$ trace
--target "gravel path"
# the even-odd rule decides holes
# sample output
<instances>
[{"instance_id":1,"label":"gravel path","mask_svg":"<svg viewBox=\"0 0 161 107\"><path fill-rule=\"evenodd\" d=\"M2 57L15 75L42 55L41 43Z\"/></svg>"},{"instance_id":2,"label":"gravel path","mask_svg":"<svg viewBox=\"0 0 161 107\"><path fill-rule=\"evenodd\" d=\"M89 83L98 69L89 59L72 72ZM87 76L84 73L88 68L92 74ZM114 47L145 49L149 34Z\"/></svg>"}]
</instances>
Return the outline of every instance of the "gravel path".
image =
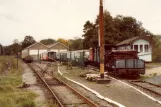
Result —
<instances>
[{"instance_id":1,"label":"gravel path","mask_svg":"<svg viewBox=\"0 0 161 107\"><path fill-rule=\"evenodd\" d=\"M126 106L127 107L161 107L161 105L155 102L148 98L131 88L114 80L110 81L112 82L108 84L98 84L94 82L90 82L86 80L83 78L79 77L79 74L84 71L76 67L73 68L73 70L66 70L66 67L62 66L61 65L60 70L64 75L73 80L83 84L94 90L98 92L102 95L113 100L118 102Z\"/></svg>"}]
</instances>

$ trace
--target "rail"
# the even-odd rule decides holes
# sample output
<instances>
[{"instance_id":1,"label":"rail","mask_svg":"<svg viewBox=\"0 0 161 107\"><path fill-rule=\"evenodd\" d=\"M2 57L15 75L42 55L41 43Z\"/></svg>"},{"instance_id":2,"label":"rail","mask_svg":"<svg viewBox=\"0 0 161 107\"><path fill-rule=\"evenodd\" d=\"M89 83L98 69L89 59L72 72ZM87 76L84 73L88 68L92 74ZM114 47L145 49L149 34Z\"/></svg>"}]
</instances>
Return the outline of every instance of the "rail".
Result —
<instances>
[{"instance_id":1,"label":"rail","mask_svg":"<svg viewBox=\"0 0 161 107\"><path fill-rule=\"evenodd\" d=\"M31 64L33 65L31 66L30 64L29 67L40 77L38 78L42 78L41 79L48 89L52 94L58 103L58 104L60 107L64 107L64 106L56 95L52 90L47 83L43 78L43 77L39 75L36 71L37 70L32 69L34 68L32 67L33 66L37 66L40 70L46 73L48 73L49 76L50 75L51 76L62 84L68 88L73 92L87 104L91 106L92 107L99 107L97 105L87 98L85 97L80 93L70 86L61 80L54 76L55 75L50 74L47 72L46 72L49 67L54 66L56 65L54 64L50 64L48 63L45 68L45 70L44 70L39 66L33 63Z\"/></svg>"},{"instance_id":2,"label":"rail","mask_svg":"<svg viewBox=\"0 0 161 107\"><path fill-rule=\"evenodd\" d=\"M128 81L129 83L136 86L148 91L157 95L161 97L161 91L157 91L158 89L161 90L161 86L155 84L145 81L136 80L134 81Z\"/></svg>"},{"instance_id":3,"label":"rail","mask_svg":"<svg viewBox=\"0 0 161 107\"><path fill-rule=\"evenodd\" d=\"M46 82L42 77L43 76L40 76L37 72L31 65L32 64L28 64L28 65L36 74L39 78L45 85L50 92L53 96L55 99L57 103L60 107L65 107L63 105L56 95L49 86Z\"/></svg>"}]
</instances>

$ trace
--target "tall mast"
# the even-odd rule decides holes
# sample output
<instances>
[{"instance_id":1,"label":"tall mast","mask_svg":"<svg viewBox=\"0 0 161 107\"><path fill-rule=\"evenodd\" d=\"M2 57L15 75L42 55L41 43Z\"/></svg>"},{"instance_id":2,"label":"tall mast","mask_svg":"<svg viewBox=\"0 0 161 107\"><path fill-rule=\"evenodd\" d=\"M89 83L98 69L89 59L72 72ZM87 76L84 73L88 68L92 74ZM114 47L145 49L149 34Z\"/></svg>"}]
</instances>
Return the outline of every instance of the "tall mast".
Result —
<instances>
[{"instance_id":1,"label":"tall mast","mask_svg":"<svg viewBox=\"0 0 161 107\"><path fill-rule=\"evenodd\" d=\"M99 15L99 30L100 28L99 32L100 44L100 77L103 78L104 78L104 23L103 8L103 0L100 0Z\"/></svg>"}]
</instances>

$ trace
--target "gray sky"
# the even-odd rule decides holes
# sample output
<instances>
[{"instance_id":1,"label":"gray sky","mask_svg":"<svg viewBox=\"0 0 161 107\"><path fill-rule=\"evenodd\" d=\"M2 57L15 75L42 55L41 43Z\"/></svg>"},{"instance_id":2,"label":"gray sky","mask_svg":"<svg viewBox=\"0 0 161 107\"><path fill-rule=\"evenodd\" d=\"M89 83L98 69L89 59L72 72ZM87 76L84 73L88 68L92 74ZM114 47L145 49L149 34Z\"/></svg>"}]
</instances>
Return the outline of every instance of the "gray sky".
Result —
<instances>
[{"instance_id":1,"label":"gray sky","mask_svg":"<svg viewBox=\"0 0 161 107\"><path fill-rule=\"evenodd\" d=\"M83 26L87 20L94 22L99 11L99 0L0 0L0 43L3 45L7 45L12 44L14 39L19 39L17 40L22 41L26 35L30 35L34 37L36 41L40 41L42 39L52 38L55 39L62 38L67 39L75 37L80 37L83 33ZM134 16L137 20L142 22L144 27L150 31L155 34L161 34L161 0L104 0L104 9L106 9L110 12L112 16L120 15L129 16Z\"/></svg>"}]
</instances>

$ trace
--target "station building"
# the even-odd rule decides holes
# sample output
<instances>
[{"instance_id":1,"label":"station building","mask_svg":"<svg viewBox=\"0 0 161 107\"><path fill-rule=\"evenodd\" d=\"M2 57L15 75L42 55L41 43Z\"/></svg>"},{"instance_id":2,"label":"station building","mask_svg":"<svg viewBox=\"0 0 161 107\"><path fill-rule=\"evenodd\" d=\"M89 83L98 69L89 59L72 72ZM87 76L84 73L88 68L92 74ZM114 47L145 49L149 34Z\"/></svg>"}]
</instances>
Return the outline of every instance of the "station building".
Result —
<instances>
[{"instance_id":1,"label":"station building","mask_svg":"<svg viewBox=\"0 0 161 107\"><path fill-rule=\"evenodd\" d=\"M49 45L47 45L49 51L53 51L56 52L56 57L59 58L60 58L60 53L58 52L63 52L68 50L68 47L65 45L59 42L56 42L56 43Z\"/></svg>"},{"instance_id":2,"label":"station building","mask_svg":"<svg viewBox=\"0 0 161 107\"><path fill-rule=\"evenodd\" d=\"M136 36L138 37L134 37L121 42L117 44L117 49L120 50L134 50L138 51L138 55L139 59L142 59L146 61L147 62L151 62L152 60L152 44L151 46L152 42L151 44L152 39L150 37L146 36Z\"/></svg>"},{"instance_id":3,"label":"station building","mask_svg":"<svg viewBox=\"0 0 161 107\"><path fill-rule=\"evenodd\" d=\"M23 58L29 55L33 57L33 60L39 60L40 57L39 57L41 53L49 51L53 51L58 53L63 51L67 51L68 49L68 47L63 44L59 42L57 42L53 44L49 45L45 45L39 42L38 42L36 43L35 43L22 50L21 54L21 58ZM59 54L57 54L57 57L59 57Z\"/></svg>"},{"instance_id":4,"label":"station building","mask_svg":"<svg viewBox=\"0 0 161 107\"><path fill-rule=\"evenodd\" d=\"M38 43L35 43L29 46L23 50L22 49L21 56L23 58L24 58L29 55L33 57L33 60L38 60L39 58L39 54L43 52L46 52L48 49L49 48L45 45L41 43L37 42Z\"/></svg>"},{"instance_id":5,"label":"station building","mask_svg":"<svg viewBox=\"0 0 161 107\"><path fill-rule=\"evenodd\" d=\"M65 45L59 42L56 42L56 43L48 45L47 46L50 51L59 52L63 52L68 50L68 47Z\"/></svg>"}]
</instances>

